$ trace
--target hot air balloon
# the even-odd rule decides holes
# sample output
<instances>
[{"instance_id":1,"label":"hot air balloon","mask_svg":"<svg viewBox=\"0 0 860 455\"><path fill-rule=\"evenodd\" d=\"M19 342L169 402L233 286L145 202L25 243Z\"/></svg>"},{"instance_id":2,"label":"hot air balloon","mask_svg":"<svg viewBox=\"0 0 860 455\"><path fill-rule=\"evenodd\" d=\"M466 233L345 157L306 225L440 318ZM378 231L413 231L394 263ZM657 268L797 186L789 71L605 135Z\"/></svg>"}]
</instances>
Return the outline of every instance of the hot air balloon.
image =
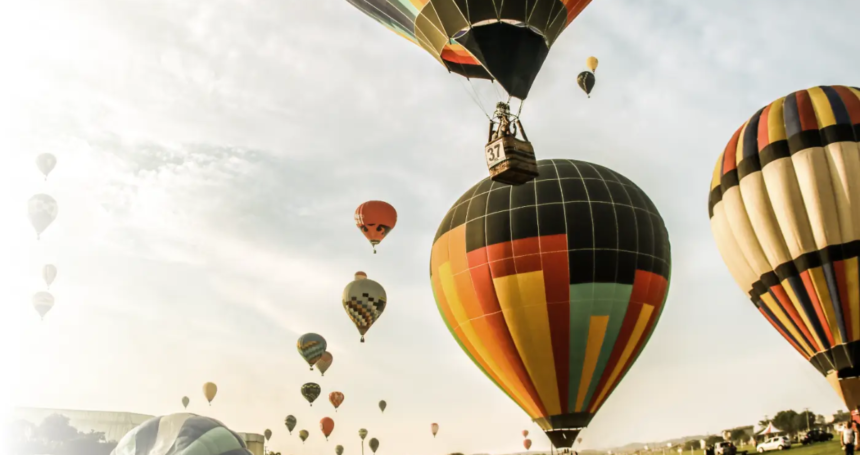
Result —
<instances>
[{"instance_id":1,"label":"hot air balloon","mask_svg":"<svg viewBox=\"0 0 860 455\"><path fill-rule=\"evenodd\" d=\"M632 181L605 167L574 160L539 160L540 175L535 181L519 186L508 186L486 179L469 189L448 212L437 231L431 253L430 270L432 286L440 314L458 343L476 365L545 431L555 447L568 448L629 370L654 330L665 303L670 273L670 244L664 222L650 199Z\"/></svg>"},{"instance_id":2,"label":"hot air balloon","mask_svg":"<svg viewBox=\"0 0 860 455\"><path fill-rule=\"evenodd\" d=\"M529 431L527 430L523 430L522 434L524 438L528 437Z\"/></svg>"},{"instance_id":3,"label":"hot air balloon","mask_svg":"<svg viewBox=\"0 0 860 455\"><path fill-rule=\"evenodd\" d=\"M525 439L523 443L524 446L526 450L529 450L532 444L532 441L529 439Z\"/></svg>"},{"instance_id":4,"label":"hot air balloon","mask_svg":"<svg viewBox=\"0 0 860 455\"><path fill-rule=\"evenodd\" d=\"M360 205L356 210L354 216L357 227L361 230L364 235L370 242L373 248L374 254L376 254L376 247L388 234L396 226L397 214L393 206L383 201L369 201Z\"/></svg>"},{"instance_id":5,"label":"hot air balloon","mask_svg":"<svg viewBox=\"0 0 860 455\"><path fill-rule=\"evenodd\" d=\"M511 98L526 99L534 81L545 60L550 48L564 29L577 17L590 1L509 1L502 4L497 0L426 0L409 2L386 0L347 0L353 5L386 27L423 48L448 69L467 78L470 82L475 79L486 79L497 82L508 93L507 97L502 96L490 121L490 129L499 133L492 136L485 147L486 162L492 177L502 183L521 184L536 177L536 163L533 149L523 131L519 113L511 114L509 103ZM525 140L515 138L518 129Z\"/></svg>"},{"instance_id":6,"label":"hot air balloon","mask_svg":"<svg viewBox=\"0 0 860 455\"><path fill-rule=\"evenodd\" d=\"M736 131L717 161L711 184L709 214L712 231L722 257L734 279L759 311L782 336L827 379L857 419L860 402L860 287L857 280L860 231L860 129L860 89L843 86L820 86L795 92L772 103L757 112Z\"/></svg>"},{"instance_id":7,"label":"hot air balloon","mask_svg":"<svg viewBox=\"0 0 860 455\"><path fill-rule=\"evenodd\" d=\"M313 333L307 333L298 338L297 347L299 353L309 365L312 371L313 367L326 351L327 345L326 340L320 335Z\"/></svg>"},{"instance_id":8,"label":"hot air balloon","mask_svg":"<svg viewBox=\"0 0 860 455\"><path fill-rule=\"evenodd\" d=\"M365 341L364 336L369 329L381 316L387 304L387 298L384 288L377 282L366 278L366 274L359 272L355 274L355 280L349 283L343 291L342 300L343 306L350 318L357 328L361 336L361 342Z\"/></svg>"},{"instance_id":9,"label":"hot air balloon","mask_svg":"<svg viewBox=\"0 0 860 455\"><path fill-rule=\"evenodd\" d=\"M386 408L387 406L387 403L383 400L381 400L378 404L379 408L383 413Z\"/></svg>"},{"instance_id":10,"label":"hot air balloon","mask_svg":"<svg viewBox=\"0 0 860 455\"><path fill-rule=\"evenodd\" d=\"M184 397L183 397L181 401L184 408L186 409L190 402L190 399L186 396Z\"/></svg>"},{"instance_id":11,"label":"hot air balloon","mask_svg":"<svg viewBox=\"0 0 860 455\"><path fill-rule=\"evenodd\" d=\"M329 395L329 400L336 410L337 412L338 407L341 405L344 400L344 396L341 392L335 391L336 392L331 392Z\"/></svg>"},{"instance_id":12,"label":"hot air balloon","mask_svg":"<svg viewBox=\"0 0 860 455\"><path fill-rule=\"evenodd\" d=\"M577 77L577 84L588 96L590 99L590 94L594 87L596 82L595 75L591 72L585 71L580 73Z\"/></svg>"},{"instance_id":13,"label":"hot air balloon","mask_svg":"<svg viewBox=\"0 0 860 455\"><path fill-rule=\"evenodd\" d=\"M432 423L431 426L431 432L434 438L438 432L439 426L437 423Z\"/></svg>"},{"instance_id":14,"label":"hot air balloon","mask_svg":"<svg viewBox=\"0 0 860 455\"><path fill-rule=\"evenodd\" d=\"M368 431L367 430L362 428L362 429L359 430L358 434L363 442L368 433Z\"/></svg>"},{"instance_id":15,"label":"hot air balloon","mask_svg":"<svg viewBox=\"0 0 860 455\"><path fill-rule=\"evenodd\" d=\"M52 154L48 153L44 153L37 156L36 161L36 165L39 170L43 175L46 181L48 176L55 167L57 162L56 157Z\"/></svg>"},{"instance_id":16,"label":"hot air balloon","mask_svg":"<svg viewBox=\"0 0 860 455\"><path fill-rule=\"evenodd\" d=\"M205 455L253 455L246 447L244 439L215 419L186 413L152 418L148 420L130 431L121 438L112 454L161 455L168 453L177 455L184 454Z\"/></svg>"},{"instance_id":17,"label":"hot air balloon","mask_svg":"<svg viewBox=\"0 0 860 455\"><path fill-rule=\"evenodd\" d=\"M264 436L267 441L271 440L272 432L270 429L266 429L264 432Z\"/></svg>"},{"instance_id":18,"label":"hot air balloon","mask_svg":"<svg viewBox=\"0 0 860 455\"><path fill-rule=\"evenodd\" d=\"M301 388L301 394L310 404L312 407L312 404L319 396L321 392L321 389L319 385L315 383L305 383Z\"/></svg>"},{"instance_id":19,"label":"hot air balloon","mask_svg":"<svg viewBox=\"0 0 860 455\"><path fill-rule=\"evenodd\" d=\"M42 276L45 283L48 288L49 288L56 278L57 274L57 267L51 264L45 264L42 269Z\"/></svg>"},{"instance_id":20,"label":"hot air balloon","mask_svg":"<svg viewBox=\"0 0 860 455\"><path fill-rule=\"evenodd\" d=\"M288 415L285 419L285 425L287 428L290 435L297 423L297 419L293 416L292 415Z\"/></svg>"},{"instance_id":21,"label":"hot air balloon","mask_svg":"<svg viewBox=\"0 0 860 455\"><path fill-rule=\"evenodd\" d=\"M326 441L328 437L332 432L334 428L334 421L328 417L324 417L320 422L320 428L326 439Z\"/></svg>"},{"instance_id":22,"label":"hot air balloon","mask_svg":"<svg viewBox=\"0 0 860 455\"><path fill-rule=\"evenodd\" d=\"M209 403L210 406L217 393L217 385L211 382L208 382L203 385L204 396Z\"/></svg>"},{"instance_id":23,"label":"hot air balloon","mask_svg":"<svg viewBox=\"0 0 860 455\"><path fill-rule=\"evenodd\" d=\"M479 78L497 81L514 98L525 99L551 47L562 32L590 2L507 2L503 5L493 0L432 0L417 2L400 2L388 0L347 0L354 6L397 34L418 45L428 52L448 70L470 79Z\"/></svg>"},{"instance_id":24,"label":"hot air balloon","mask_svg":"<svg viewBox=\"0 0 860 455\"><path fill-rule=\"evenodd\" d=\"M333 358L332 354L326 351L322 355L319 360L315 364L321 373L322 377L324 374L329 368L333 362Z\"/></svg>"},{"instance_id":25,"label":"hot air balloon","mask_svg":"<svg viewBox=\"0 0 860 455\"><path fill-rule=\"evenodd\" d=\"M51 196L44 194L38 194L31 197L28 203L28 212L31 223L37 234L38 239L43 231L56 219L58 212L58 207L57 203Z\"/></svg>"},{"instance_id":26,"label":"hot air balloon","mask_svg":"<svg viewBox=\"0 0 860 455\"><path fill-rule=\"evenodd\" d=\"M587 68L592 72L596 72L596 69L598 65L598 60L595 56L591 56L587 58L586 63Z\"/></svg>"},{"instance_id":27,"label":"hot air balloon","mask_svg":"<svg viewBox=\"0 0 860 455\"><path fill-rule=\"evenodd\" d=\"M375 438L371 438L370 442L369 440L369 445L371 449L371 450L374 454L377 450L379 446L379 441Z\"/></svg>"},{"instance_id":28,"label":"hot air balloon","mask_svg":"<svg viewBox=\"0 0 860 455\"><path fill-rule=\"evenodd\" d=\"M578 438L577 441L577 442L581 444L582 442L582 438Z\"/></svg>"},{"instance_id":29,"label":"hot air balloon","mask_svg":"<svg viewBox=\"0 0 860 455\"><path fill-rule=\"evenodd\" d=\"M309 432L305 430L300 430L299 432L299 436L303 443L305 442L309 435Z\"/></svg>"},{"instance_id":30,"label":"hot air balloon","mask_svg":"<svg viewBox=\"0 0 860 455\"><path fill-rule=\"evenodd\" d=\"M54 305L54 297L50 293L43 291L35 293L32 299L32 304L35 309L39 314L41 319L44 319L44 316L51 310Z\"/></svg>"},{"instance_id":31,"label":"hot air balloon","mask_svg":"<svg viewBox=\"0 0 860 455\"><path fill-rule=\"evenodd\" d=\"M344 451L344 449L342 445L337 445L335 448L336 455L342 455Z\"/></svg>"}]
</instances>

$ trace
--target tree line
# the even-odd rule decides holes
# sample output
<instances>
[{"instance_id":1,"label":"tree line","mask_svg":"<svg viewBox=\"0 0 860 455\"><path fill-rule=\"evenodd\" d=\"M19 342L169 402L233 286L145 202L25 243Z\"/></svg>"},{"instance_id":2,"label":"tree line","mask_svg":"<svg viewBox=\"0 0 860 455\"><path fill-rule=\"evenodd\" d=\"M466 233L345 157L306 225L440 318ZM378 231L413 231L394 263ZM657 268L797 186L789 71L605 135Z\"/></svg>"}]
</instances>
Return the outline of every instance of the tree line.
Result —
<instances>
[{"instance_id":1,"label":"tree line","mask_svg":"<svg viewBox=\"0 0 860 455\"><path fill-rule=\"evenodd\" d=\"M109 455L117 445L117 441L106 441L104 432L82 432L70 425L68 417L58 414L52 414L44 419L40 424L36 425L26 421L20 420L7 423L2 429L3 437L0 437L0 453L20 455L38 455L42 454L63 455Z\"/></svg>"}]
</instances>

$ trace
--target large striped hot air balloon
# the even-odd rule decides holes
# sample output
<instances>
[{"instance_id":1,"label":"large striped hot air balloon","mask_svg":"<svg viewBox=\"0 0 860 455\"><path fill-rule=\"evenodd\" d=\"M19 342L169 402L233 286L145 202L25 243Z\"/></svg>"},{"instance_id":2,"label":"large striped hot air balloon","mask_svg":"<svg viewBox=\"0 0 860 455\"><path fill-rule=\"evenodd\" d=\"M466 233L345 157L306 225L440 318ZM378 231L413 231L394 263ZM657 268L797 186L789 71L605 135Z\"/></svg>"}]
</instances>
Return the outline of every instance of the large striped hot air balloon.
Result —
<instances>
[{"instance_id":1,"label":"large striped hot air balloon","mask_svg":"<svg viewBox=\"0 0 860 455\"><path fill-rule=\"evenodd\" d=\"M242 438L218 421L210 418L186 413L181 413L150 419L126 434L119 442L110 455L126 455L130 454L145 455L251 455Z\"/></svg>"},{"instance_id":2,"label":"large striped hot air balloon","mask_svg":"<svg viewBox=\"0 0 860 455\"><path fill-rule=\"evenodd\" d=\"M587 7L591 0L548 0L540 1L518 0L419 0L348 0L351 4L394 32L426 50L448 70L468 78L494 79L513 97L525 99L553 44L566 27Z\"/></svg>"},{"instance_id":3,"label":"large striped hot air balloon","mask_svg":"<svg viewBox=\"0 0 860 455\"><path fill-rule=\"evenodd\" d=\"M663 309L670 277L670 245L665 225L654 204L634 183L608 168L572 160L542 160L538 162L540 176L525 185L511 186L485 179L468 190L447 213L437 231L431 253L430 270L432 286L441 315L459 344L482 371L524 410L545 431L555 447L571 447L581 429L586 426L638 357L653 331Z\"/></svg>"},{"instance_id":4,"label":"large striped hot air balloon","mask_svg":"<svg viewBox=\"0 0 860 455\"><path fill-rule=\"evenodd\" d=\"M822 86L799 91L777 100L760 110L737 130L717 162L711 184L709 207L712 231L723 259L734 278L759 311L801 355L825 376L855 416L860 405L860 268L860 178L860 89L841 86Z\"/></svg>"}]
</instances>

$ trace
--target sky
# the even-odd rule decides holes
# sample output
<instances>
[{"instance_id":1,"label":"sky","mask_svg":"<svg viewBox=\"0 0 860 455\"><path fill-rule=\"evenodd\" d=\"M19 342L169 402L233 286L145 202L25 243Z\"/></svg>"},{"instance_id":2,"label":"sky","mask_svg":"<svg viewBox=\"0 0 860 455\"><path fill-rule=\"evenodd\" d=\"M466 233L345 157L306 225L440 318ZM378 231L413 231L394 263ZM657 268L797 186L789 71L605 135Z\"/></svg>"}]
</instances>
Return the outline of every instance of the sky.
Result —
<instances>
[{"instance_id":1,"label":"sky","mask_svg":"<svg viewBox=\"0 0 860 455\"><path fill-rule=\"evenodd\" d=\"M0 38L4 69L0 78L0 183L0 252L0 353L11 371L0 378L0 413L14 406L121 411L160 415L181 411L181 396L191 397L190 411L218 418L237 432L275 432L269 447L285 454L330 453L336 443L357 454L357 428L366 427L381 443L380 454L509 453L521 448L521 430L532 430L535 449L546 450L549 444L529 418L475 367L451 337L436 309L427 272L432 239L445 212L467 188L487 175L482 153L487 121L472 98L468 81L446 72L430 55L361 14L344 0L293 1L275 0L30 0L0 14ZM714 162L735 130L760 107L795 90L823 84L857 85L860 67L855 36L860 4L852 0L832 0L825 9L805 0L694 2L683 0L595 0L554 44L522 113L538 157L579 159L610 167L636 182L654 201L667 224L673 251L672 282L664 314L643 354L582 435L586 449L709 433L754 422L787 408L830 414L843 407L824 379L769 326L733 281L714 246L707 214L707 195ZM340 293L358 269L385 286L390 304L363 344L339 303ZM398 225L375 254L353 224L354 207L369 199L385 199L398 209ZM294 348L297 337L308 331L325 335L335 360L327 377L310 373ZM55 196L61 210L39 242L25 216L28 197L43 192ZM57 264L56 305L42 323L30 305L31 294L43 288L38 271L46 261ZM337 414L323 397L311 408L298 392L308 380L346 395ZM574 83L589 54L601 59L593 96L587 100ZM59 164L46 182L35 169L35 155L55 153ZM312 435L304 447L282 427L287 413ZM335 432L326 444L316 423L325 415L335 418ZM203 402L202 383L216 381L220 390L211 407ZM475 83L487 110L494 87ZM439 437L430 438L430 422L440 423ZM384 415L375 408L380 398L389 402Z\"/></svg>"}]
</instances>

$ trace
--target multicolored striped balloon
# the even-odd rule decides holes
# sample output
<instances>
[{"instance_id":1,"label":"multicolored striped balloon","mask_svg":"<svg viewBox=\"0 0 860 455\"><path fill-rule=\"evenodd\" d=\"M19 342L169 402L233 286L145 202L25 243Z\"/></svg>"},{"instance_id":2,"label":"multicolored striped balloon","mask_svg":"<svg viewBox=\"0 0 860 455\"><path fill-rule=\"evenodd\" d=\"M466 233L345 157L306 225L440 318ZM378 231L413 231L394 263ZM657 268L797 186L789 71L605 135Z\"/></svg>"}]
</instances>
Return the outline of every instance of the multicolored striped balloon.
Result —
<instances>
[{"instance_id":1,"label":"multicolored striped balloon","mask_svg":"<svg viewBox=\"0 0 860 455\"><path fill-rule=\"evenodd\" d=\"M484 179L466 192L446 214L434 239L430 264L432 286L440 313L459 344L481 370L532 417L557 447L571 447L579 431L586 426L633 364L652 334L663 309L668 289L671 266L669 236L654 203L632 181L605 167L573 160L539 160L539 178L515 187Z\"/></svg>"},{"instance_id":2,"label":"multicolored striped balloon","mask_svg":"<svg viewBox=\"0 0 860 455\"><path fill-rule=\"evenodd\" d=\"M860 405L860 271L860 143L860 89L843 86L820 86L796 92L777 100L760 110L736 131L717 161L711 184L709 210L712 231L719 250L731 274L759 311L788 342L829 380L850 410L856 411Z\"/></svg>"}]
</instances>

